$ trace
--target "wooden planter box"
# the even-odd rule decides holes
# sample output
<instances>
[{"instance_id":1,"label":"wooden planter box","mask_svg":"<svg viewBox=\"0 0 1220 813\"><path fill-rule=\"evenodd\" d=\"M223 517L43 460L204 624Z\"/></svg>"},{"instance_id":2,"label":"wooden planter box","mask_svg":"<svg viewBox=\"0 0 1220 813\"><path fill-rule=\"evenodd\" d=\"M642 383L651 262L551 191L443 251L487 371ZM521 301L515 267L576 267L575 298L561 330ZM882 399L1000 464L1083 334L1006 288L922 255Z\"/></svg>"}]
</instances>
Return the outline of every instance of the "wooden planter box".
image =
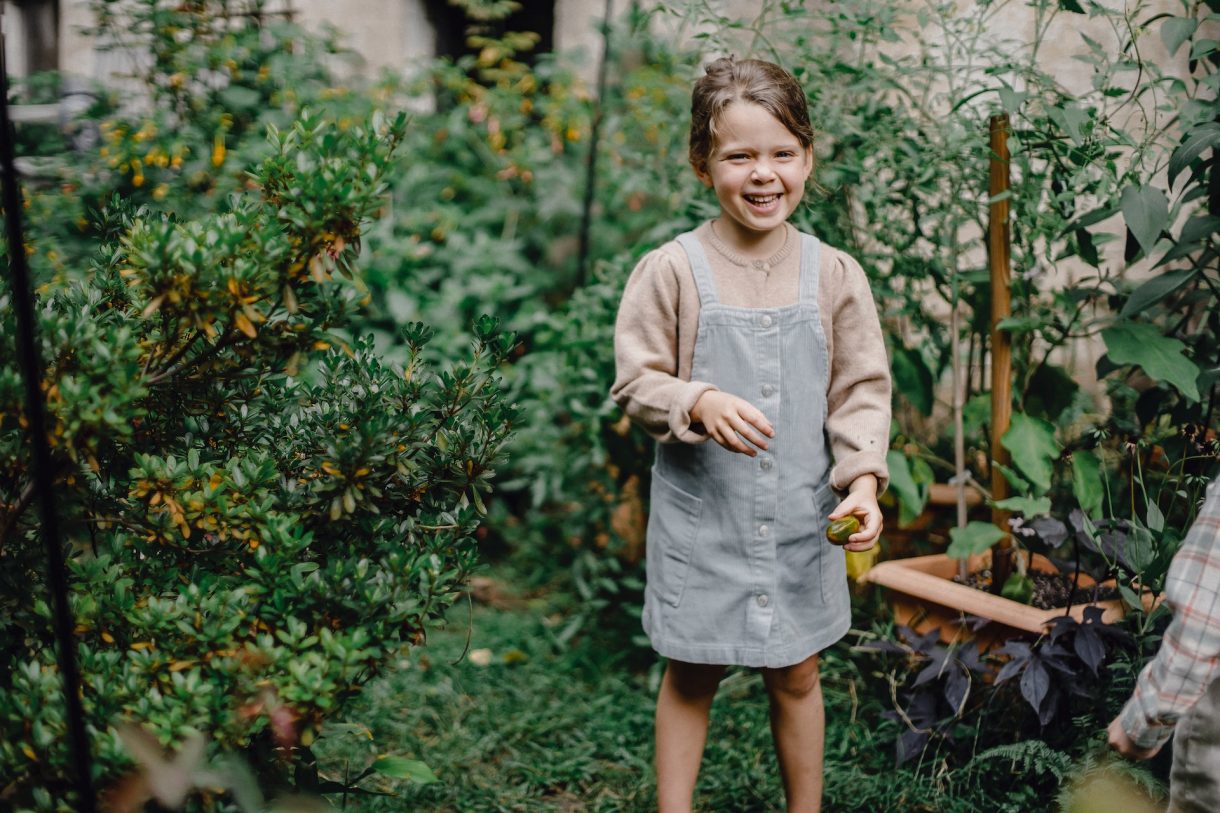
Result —
<instances>
[{"instance_id":1,"label":"wooden planter box","mask_svg":"<svg viewBox=\"0 0 1220 813\"><path fill-rule=\"evenodd\" d=\"M948 643L975 640L982 649L1020 634L1039 634L1045 631L1053 619L1064 614L1064 608L1043 610L952 581L958 571L959 561L942 554L883 561L861 576L861 581L880 585L885 588L893 608L896 622L911 627L921 634L939 626L942 641ZM1094 603L1103 609L1102 621L1110 622L1122 617L1125 612L1122 601L1115 599ZM1055 566L1043 556L1035 554L1028 568L1042 572L1057 572ZM990 551L969 561L969 572L990 566ZM968 616L987 618L993 622L976 632L970 629ZM1087 603L1072 604L1068 614L1080 621ZM1078 579L1081 588L1094 586L1094 580L1083 572Z\"/></svg>"}]
</instances>

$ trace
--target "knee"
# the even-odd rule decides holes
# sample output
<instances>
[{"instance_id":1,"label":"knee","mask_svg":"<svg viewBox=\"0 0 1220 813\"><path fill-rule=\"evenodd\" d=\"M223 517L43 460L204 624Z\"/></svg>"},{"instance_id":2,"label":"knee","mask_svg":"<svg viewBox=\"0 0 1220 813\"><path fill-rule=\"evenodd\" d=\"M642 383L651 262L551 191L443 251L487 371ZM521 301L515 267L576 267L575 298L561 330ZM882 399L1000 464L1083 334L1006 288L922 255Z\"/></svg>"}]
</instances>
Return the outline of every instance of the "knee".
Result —
<instances>
[{"instance_id":1,"label":"knee","mask_svg":"<svg viewBox=\"0 0 1220 813\"><path fill-rule=\"evenodd\" d=\"M769 669L764 671L764 683L772 702L798 702L820 693L819 671L816 656L805 662L781 669Z\"/></svg>"},{"instance_id":2,"label":"knee","mask_svg":"<svg viewBox=\"0 0 1220 813\"><path fill-rule=\"evenodd\" d=\"M725 671L725 667L721 666L686 663L672 660L667 664L665 680L676 693L689 700L702 699L714 695Z\"/></svg>"}]
</instances>

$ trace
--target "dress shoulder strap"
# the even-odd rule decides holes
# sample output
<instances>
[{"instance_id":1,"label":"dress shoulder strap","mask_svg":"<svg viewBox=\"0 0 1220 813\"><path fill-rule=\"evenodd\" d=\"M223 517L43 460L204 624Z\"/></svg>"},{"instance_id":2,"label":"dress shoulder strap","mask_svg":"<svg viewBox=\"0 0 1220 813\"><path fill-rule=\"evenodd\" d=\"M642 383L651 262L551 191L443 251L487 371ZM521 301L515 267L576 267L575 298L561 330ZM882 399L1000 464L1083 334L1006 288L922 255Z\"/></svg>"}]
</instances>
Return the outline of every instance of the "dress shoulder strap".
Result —
<instances>
[{"instance_id":1,"label":"dress shoulder strap","mask_svg":"<svg viewBox=\"0 0 1220 813\"><path fill-rule=\"evenodd\" d=\"M809 234L801 233L801 256L799 294L800 303L817 305L819 285L820 267L821 243L819 239Z\"/></svg>"},{"instance_id":2,"label":"dress shoulder strap","mask_svg":"<svg viewBox=\"0 0 1220 813\"><path fill-rule=\"evenodd\" d=\"M712 271L705 252L700 242L693 231L689 231L680 235L676 239L685 251L688 257L702 306L718 303Z\"/></svg>"}]
</instances>

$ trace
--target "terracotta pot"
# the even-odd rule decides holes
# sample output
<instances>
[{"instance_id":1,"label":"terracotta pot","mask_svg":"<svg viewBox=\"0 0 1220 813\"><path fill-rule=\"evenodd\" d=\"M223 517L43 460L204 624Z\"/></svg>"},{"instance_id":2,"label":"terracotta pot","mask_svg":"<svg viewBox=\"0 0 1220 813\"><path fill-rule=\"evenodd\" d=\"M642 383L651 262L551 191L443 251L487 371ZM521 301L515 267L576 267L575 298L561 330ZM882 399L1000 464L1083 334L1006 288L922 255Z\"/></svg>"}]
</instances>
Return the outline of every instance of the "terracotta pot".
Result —
<instances>
[{"instance_id":1,"label":"terracotta pot","mask_svg":"<svg viewBox=\"0 0 1220 813\"><path fill-rule=\"evenodd\" d=\"M1064 614L1064 608L1043 610L952 581L959 569L959 561L942 554L883 561L861 576L861 581L878 584L886 589L894 611L896 622L911 627L921 634L939 626L942 641L948 643L975 640L981 648L987 648L1008 638L1023 634L1039 634L1045 631L1054 618ZM1121 601L1115 599L1093 603L1103 609L1102 621L1110 622L1122 617L1126 611ZM1058 569L1043 556L1035 554L1029 565L1031 570L1054 573ZM990 566L990 551L968 561L969 573ZM975 632L970 629L968 615L986 618L994 622ZM1087 604L1073 604L1067 612L1079 621ZM1081 588L1094 586L1095 581L1082 572L1078 583Z\"/></svg>"}]
</instances>

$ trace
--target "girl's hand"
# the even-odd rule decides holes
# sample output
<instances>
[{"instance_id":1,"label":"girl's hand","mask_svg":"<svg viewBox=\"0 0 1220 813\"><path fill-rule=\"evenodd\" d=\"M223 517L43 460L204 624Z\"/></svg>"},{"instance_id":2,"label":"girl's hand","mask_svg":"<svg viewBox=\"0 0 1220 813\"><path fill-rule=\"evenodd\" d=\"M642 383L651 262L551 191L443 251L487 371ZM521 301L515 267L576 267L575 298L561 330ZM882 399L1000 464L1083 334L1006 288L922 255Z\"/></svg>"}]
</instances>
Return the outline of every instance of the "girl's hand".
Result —
<instances>
[{"instance_id":1,"label":"girl's hand","mask_svg":"<svg viewBox=\"0 0 1220 813\"><path fill-rule=\"evenodd\" d=\"M850 551L866 551L873 547L882 529L882 517L877 498L877 478L871 474L864 474L851 483L848 494L828 517L832 521L854 514L860 522L860 530L849 537L844 549Z\"/></svg>"},{"instance_id":2,"label":"girl's hand","mask_svg":"<svg viewBox=\"0 0 1220 813\"><path fill-rule=\"evenodd\" d=\"M742 398L724 392L712 390L704 393L697 401L691 411L692 421L702 423L708 435L727 450L754 457L758 454L754 447L765 451L768 447L765 438L774 438L775 434L773 427L760 410Z\"/></svg>"}]
</instances>

